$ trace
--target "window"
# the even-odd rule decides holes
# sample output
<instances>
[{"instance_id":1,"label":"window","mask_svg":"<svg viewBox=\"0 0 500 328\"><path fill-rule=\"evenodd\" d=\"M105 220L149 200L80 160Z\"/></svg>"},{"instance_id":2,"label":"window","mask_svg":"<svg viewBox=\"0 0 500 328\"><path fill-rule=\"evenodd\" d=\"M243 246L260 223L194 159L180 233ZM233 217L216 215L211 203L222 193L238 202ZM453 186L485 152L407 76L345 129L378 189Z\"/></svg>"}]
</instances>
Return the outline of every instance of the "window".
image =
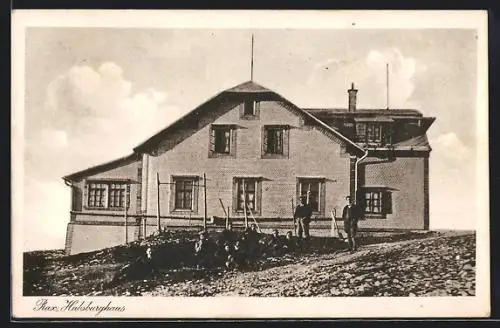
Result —
<instances>
[{"instance_id":1,"label":"window","mask_svg":"<svg viewBox=\"0 0 500 328\"><path fill-rule=\"evenodd\" d=\"M248 212L256 213L260 213L260 188L261 184L259 178L234 178L234 198L233 207L236 212L244 212L245 206Z\"/></svg>"},{"instance_id":2,"label":"window","mask_svg":"<svg viewBox=\"0 0 500 328\"><path fill-rule=\"evenodd\" d=\"M375 123L369 122L371 123L356 123L356 142L362 143L381 144L391 144L391 131L390 126L379 122Z\"/></svg>"},{"instance_id":3,"label":"window","mask_svg":"<svg viewBox=\"0 0 500 328\"><path fill-rule=\"evenodd\" d=\"M365 192L365 213L370 214L378 214L382 212L381 201L382 203L382 191L371 191L369 192Z\"/></svg>"},{"instance_id":4,"label":"window","mask_svg":"<svg viewBox=\"0 0 500 328\"><path fill-rule=\"evenodd\" d=\"M106 192L107 186L106 184L94 183L90 183L88 186L89 192L88 205L89 207L104 208L106 205Z\"/></svg>"},{"instance_id":5,"label":"window","mask_svg":"<svg viewBox=\"0 0 500 328\"><path fill-rule=\"evenodd\" d=\"M230 125L212 125L210 131L210 155L213 157L234 155L235 147L235 129Z\"/></svg>"},{"instance_id":6,"label":"window","mask_svg":"<svg viewBox=\"0 0 500 328\"><path fill-rule=\"evenodd\" d=\"M288 145L289 139L287 126L274 126L270 125L264 127L263 138L263 157L288 157Z\"/></svg>"},{"instance_id":7,"label":"window","mask_svg":"<svg viewBox=\"0 0 500 328\"><path fill-rule=\"evenodd\" d=\"M382 216L392 213L392 195L390 191L386 188L371 188L363 188L363 204L365 214L373 215L378 216Z\"/></svg>"},{"instance_id":8,"label":"window","mask_svg":"<svg viewBox=\"0 0 500 328\"><path fill-rule=\"evenodd\" d=\"M324 213L325 192L324 189L324 179L312 178L298 178L298 191L297 200L301 196L305 196L308 202L311 206L313 212L318 213Z\"/></svg>"},{"instance_id":9,"label":"window","mask_svg":"<svg viewBox=\"0 0 500 328\"><path fill-rule=\"evenodd\" d=\"M170 212L185 212L198 213L198 203L199 181L199 176L173 176L171 182L169 201L170 203Z\"/></svg>"},{"instance_id":10,"label":"window","mask_svg":"<svg viewBox=\"0 0 500 328\"><path fill-rule=\"evenodd\" d=\"M87 202L87 207L97 209L108 209L113 210L120 209L124 209L126 204L128 208L130 199L128 196L130 192L130 186L128 182L108 182L101 181L97 182L90 182L86 184Z\"/></svg>"},{"instance_id":11,"label":"window","mask_svg":"<svg viewBox=\"0 0 500 328\"><path fill-rule=\"evenodd\" d=\"M175 183L175 209L188 210L193 210L193 203L194 183L195 183L194 179L178 178L174 179Z\"/></svg>"},{"instance_id":12,"label":"window","mask_svg":"<svg viewBox=\"0 0 500 328\"><path fill-rule=\"evenodd\" d=\"M109 208L120 208L124 207L125 201L126 188L126 184L122 183L118 184L116 183L112 183L111 185L110 183L109 194Z\"/></svg>"},{"instance_id":13,"label":"window","mask_svg":"<svg viewBox=\"0 0 500 328\"><path fill-rule=\"evenodd\" d=\"M366 130L367 142L381 143L381 127L380 125L375 123L376 124L369 123L368 125L367 123Z\"/></svg>"},{"instance_id":14,"label":"window","mask_svg":"<svg viewBox=\"0 0 500 328\"><path fill-rule=\"evenodd\" d=\"M359 142L365 142L366 140L366 124L364 123L358 123L356 126L356 141Z\"/></svg>"},{"instance_id":15,"label":"window","mask_svg":"<svg viewBox=\"0 0 500 328\"><path fill-rule=\"evenodd\" d=\"M249 99L243 102L240 106L240 118L245 119L258 119L260 111L260 103L261 102Z\"/></svg>"},{"instance_id":16,"label":"window","mask_svg":"<svg viewBox=\"0 0 500 328\"><path fill-rule=\"evenodd\" d=\"M250 100L248 100L244 102L244 115L246 116L255 115L255 102Z\"/></svg>"}]
</instances>

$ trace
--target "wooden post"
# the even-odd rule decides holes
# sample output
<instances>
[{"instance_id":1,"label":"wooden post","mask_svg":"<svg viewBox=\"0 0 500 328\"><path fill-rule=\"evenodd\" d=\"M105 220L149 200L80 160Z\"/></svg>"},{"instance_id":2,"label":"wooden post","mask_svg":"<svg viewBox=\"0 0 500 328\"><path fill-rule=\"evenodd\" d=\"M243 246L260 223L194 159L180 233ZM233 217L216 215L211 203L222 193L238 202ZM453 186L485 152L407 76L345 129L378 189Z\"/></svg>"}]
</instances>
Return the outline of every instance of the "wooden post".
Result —
<instances>
[{"instance_id":1,"label":"wooden post","mask_svg":"<svg viewBox=\"0 0 500 328\"><path fill-rule=\"evenodd\" d=\"M242 179L243 199L244 197L243 204L244 216L245 224L245 228L248 228L248 220L247 213L246 198L245 181L246 180Z\"/></svg>"},{"instance_id":2,"label":"wooden post","mask_svg":"<svg viewBox=\"0 0 500 328\"><path fill-rule=\"evenodd\" d=\"M297 236L297 228L295 218L295 207L293 197L291 198L292 212L292 217L294 229L294 235Z\"/></svg>"},{"instance_id":3,"label":"wooden post","mask_svg":"<svg viewBox=\"0 0 500 328\"><path fill-rule=\"evenodd\" d=\"M228 205L227 210L226 215L227 213L226 222L226 228L230 227L229 226L230 218L229 214L230 216L229 212L230 214L230 209Z\"/></svg>"},{"instance_id":4,"label":"wooden post","mask_svg":"<svg viewBox=\"0 0 500 328\"><path fill-rule=\"evenodd\" d=\"M204 185L203 183L204 191L204 215L203 224L203 228L206 229L207 219L207 200L206 183L206 175L204 172L203 177Z\"/></svg>"},{"instance_id":5,"label":"wooden post","mask_svg":"<svg viewBox=\"0 0 500 328\"><path fill-rule=\"evenodd\" d=\"M125 244L129 243L128 242L128 218L127 209L125 209L124 217L125 223Z\"/></svg>"},{"instance_id":6,"label":"wooden post","mask_svg":"<svg viewBox=\"0 0 500 328\"><path fill-rule=\"evenodd\" d=\"M191 226L191 217L192 215L190 211L189 214L188 226Z\"/></svg>"},{"instance_id":7,"label":"wooden post","mask_svg":"<svg viewBox=\"0 0 500 328\"><path fill-rule=\"evenodd\" d=\"M160 212L160 184L159 173L157 172L157 210L157 226L158 232L161 232Z\"/></svg>"},{"instance_id":8,"label":"wooden post","mask_svg":"<svg viewBox=\"0 0 500 328\"><path fill-rule=\"evenodd\" d=\"M228 219L229 215L227 211L226 213L226 209L221 198L219 198L219 201L225 215L226 219L226 223L225 225L227 229L228 227Z\"/></svg>"},{"instance_id":9,"label":"wooden post","mask_svg":"<svg viewBox=\"0 0 500 328\"><path fill-rule=\"evenodd\" d=\"M125 244L129 243L128 242L128 204L129 192L129 188L128 184L127 187L125 195L125 208L124 212L125 226Z\"/></svg>"}]
</instances>

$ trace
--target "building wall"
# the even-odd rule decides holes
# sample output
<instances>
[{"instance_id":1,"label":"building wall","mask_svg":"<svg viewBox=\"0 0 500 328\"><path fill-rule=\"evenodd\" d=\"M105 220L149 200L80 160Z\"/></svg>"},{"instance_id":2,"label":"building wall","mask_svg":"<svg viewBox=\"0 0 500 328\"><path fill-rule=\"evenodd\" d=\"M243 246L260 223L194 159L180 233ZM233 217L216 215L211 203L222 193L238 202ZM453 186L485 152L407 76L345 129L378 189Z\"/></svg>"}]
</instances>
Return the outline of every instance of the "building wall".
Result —
<instances>
[{"instance_id":1,"label":"building wall","mask_svg":"<svg viewBox=\"0 0 500 328\"><path fill-rule=\"evenodd\" d=\"M102 181L108 181L130 179L132 182L130 186L130 203L128 211L130 213L136 213L137 209L137 193L141 186L141 181L137 181L138 173L138 169L140 169L140 161L133 161L135 162L125 164L101 173L96 174L86 177L86 178L74 183L73 194L75 198L81 200L74 203L79 205L74 207L73 211L85 213L96 213L99 215L106 213L111 214L115 214L122 211L103 209L91 209L87 207L87 196L85 190L86 183L91 180Z\"/></svg>"},{"instance_id":2,"label":"building wall","mask_svg":"<svg viewBox=\"0 0 500 328\"><path fill-rule=\"evenodd\" d=\"M127 230L128 236L128 242L136 240L140 226L134 225L128 226L126 231L124 225L114 225L109 223L103 224L92 224L88 221L84 221L80 223L74 222L69 222L67 230L66 254L70 255L84 252L88 252L109 247L125 244L125 233Z\"/></svg>"},{"instance_id":3,"label":"building wall","mask_svg":"<svg viewBox=\"0 0 500 328\"><path fill-rule=\"evenodd\" d=\"M106 247L114 246L125 243L125 210L91 209L87 207L87 194L85 190L86 181L93 180L112 181L116 179L120 180L127 179L133 180L130 186L130 206L127 212L129 229L128 228L129 241L135 240L139 237L137 233L139 231L132 226L136 224L136 218L132 216L137 212L137 192L141 188L141 184L137 183L138 169L140 169L140 161L128 162L106 171L86 177L86 178L74 183L71 189L73 194L72 209L66 235L66 253L72 254L94 250Z\"/></svg>"},{"instance_id":4,"label":"building wall","mask_svg":"<svg viewBox=\"0 0 500 328\"><path fill-rule=\"evenodd\" d=\"M399 157L390 162L376 159L368 157L365 161L364 169L361 184L367 186L384 186L392 189L392 213L387 215L386 219L376 219L368 218L360 222L359 227L364 228L417 229L427 229L426 222L428 219L425 209L426 205L426 200L424 184L426 178L425 165L427 158L409 157Z\"/></svg>"},{"instance_id":5,"label":"building wall","mask_svg":"<svg viewBox=\"0 0 500 328\"><path fill-rule=\"evenodd\" d=\"M317 128L303 125L299 116L277 102L267 101L260 103L260 120L241 120L238 106L227 111L218 118L206 118L199 121L200 130L186 132L188 137L173 147L167 147L168 141L159 147L158 156L149 156L149 181L147 191L147 211L148 215L156 215L157 207L156 171L162 182L171 182L172 175L194 175L202 177L205 172L207 179L207 216L225 216L218 198L223 201L225 207L233 205L233 177L257 176L262 177L262 206L259 218L284 218L289 219L292 215L292 196L296 202L297 177L322 177L326 179L325 215L329 216L330 211L336 206L341 206L345 195L349 194L349 156L344 153L338 141L332 140ZM289 158L281 159L261 159L262 125L285 124L290 125L289 140ZM209 158L208 153L210 123L219 124L237 124L236 141L236 156L232 158ZM173 213L169 203L169 198L174 189L168 185L160 185L160 211L162 215L169 215L185 216L189 214ZM203 187L199 188L198 211L190 215L202 217L204 213L204 204ZM232 217L242 217L233 213Z\"/></svg>"}]
</instances>

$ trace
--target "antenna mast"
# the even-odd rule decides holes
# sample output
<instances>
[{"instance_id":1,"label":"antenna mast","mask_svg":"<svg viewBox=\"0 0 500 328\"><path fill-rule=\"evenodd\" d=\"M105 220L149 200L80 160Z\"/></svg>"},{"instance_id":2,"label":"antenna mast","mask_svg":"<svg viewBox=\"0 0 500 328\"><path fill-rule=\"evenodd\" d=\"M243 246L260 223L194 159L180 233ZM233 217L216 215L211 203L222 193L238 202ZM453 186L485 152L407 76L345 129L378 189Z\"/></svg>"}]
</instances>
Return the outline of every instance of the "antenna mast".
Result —
<instances>
[{"instance_id":1,"label":"antenna mast","mask_svg":"<svg viewBox=\"0 0 500 328\"><path fill-rule=\"evenodd\" d=\"M386 67L386 98L387 110L389 110L389 65L387 62Z\"/></svg>"},{"instance_id":2,"label":"antenna mast","mask_svg":"<svg viewBox=\"0 0 500 328\"><path fill-rule=\"evenodd\" d=\"M252 32L251 47L251 81L253 81L253 67L254 61L253 57L254 53L254 36Z\"/></svg>"}]
</instances>

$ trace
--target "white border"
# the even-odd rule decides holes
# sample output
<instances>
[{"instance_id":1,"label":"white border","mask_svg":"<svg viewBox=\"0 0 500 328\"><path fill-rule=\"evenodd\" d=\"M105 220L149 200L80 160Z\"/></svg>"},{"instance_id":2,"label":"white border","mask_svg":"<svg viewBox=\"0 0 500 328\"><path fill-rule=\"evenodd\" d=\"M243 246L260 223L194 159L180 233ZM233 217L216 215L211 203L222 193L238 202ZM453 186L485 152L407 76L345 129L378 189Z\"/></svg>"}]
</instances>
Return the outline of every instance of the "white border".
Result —
<instances>
[{"instance_id":1,"label":"white border","mask_svg":"<svg viewBox=\"0 0 500 328\"><path fill-rule=\"evenodd\" d=\"M18 10L13 12L12 40L13 44L12 62L13 72L12 149L13 184L12 251L12 316L17 317L51 317L72 318L95 317L93 313L60 313L34 312L33 307L38 297L22 297L22 261L23 241L22 214L23 208L24 90L25 27L58 27L185 28L243 28L247 29L278 28L317 29L350 28L360 29L461 28L478 29L478 71L477 138L478 142L477 175L478 202L476 279L477 293L476 297L437 297L415 298L396 297L358 298L243 298L235 297L193 298L126 297L122 298L73 298L90 300L102 304L110 300L117 306L122 305L126 307L126 312L108 313L100 317L115 318L187 318L213 317L226 318L282 318L321 317L325 318L368 317L471 317L486 316L490 314L489 267L489 222L488 141L487 11L276 11L122 11ZM47 297L50 301L62 303L67 298Z\"/></svg>"}]
</instances>

